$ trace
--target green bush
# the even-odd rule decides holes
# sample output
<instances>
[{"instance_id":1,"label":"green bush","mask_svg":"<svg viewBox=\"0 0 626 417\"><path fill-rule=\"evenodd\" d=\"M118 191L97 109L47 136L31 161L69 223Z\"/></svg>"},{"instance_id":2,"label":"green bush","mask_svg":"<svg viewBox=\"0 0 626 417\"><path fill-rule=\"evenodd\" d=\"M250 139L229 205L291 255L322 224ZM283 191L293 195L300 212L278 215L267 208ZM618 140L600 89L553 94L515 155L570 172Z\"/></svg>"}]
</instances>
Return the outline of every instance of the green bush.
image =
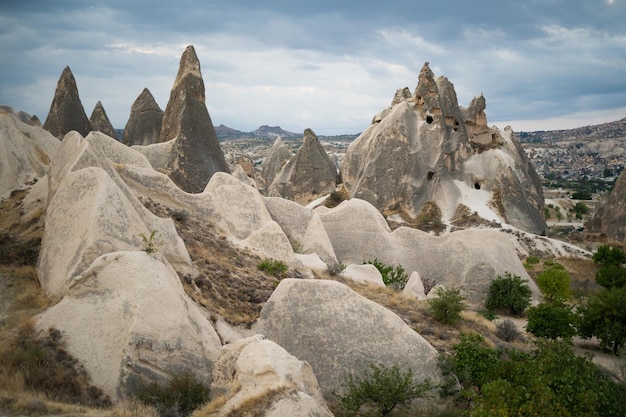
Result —
<instances>
[{"instance_id":1,"label":"green bush","mask_svg":"<svg viewBox=\"0 0 626 417\"><path fill-rule=\"evenodd\" d=\"M611 348L614 354L618 354L620 349L626 342L626 287L622 288L613 288L605 289L590 297L579 309L580 318L579 329L579 334L584 338L596 337L600 340L602 347Z\"/></svg>"},{"instance_id":2,"label":"green bush","mask_svg":"<svg viewBox=\"0 0 626 417\"><path fill-rule=\"evenodd\" d=\"M487 298L485 304L487 309L492 310L501 308L508 309L511 314L517 315L521 315L530 304L531 294L531 290L519 276L507 272L502 276L498 276L491 284L489 288Z\"/></svg>"},{"instance_id":3,"label":"green bush","mask_svg":"<svg viewBox=\"0 0 626 417\"><path fill-rule=\"evenodd\" d=\"M606 288L621 288L626 286L626 269L619 265L611 264L607 264L601 266L597 271L595 277L596 282L600 285Z\"/></svg>"},{"instance_id":4,"label":"green bush","mask_svg":"<svg viewBox=\"0 0 626 417\"><path fill-rule=\"evenodd\" d=\"M376 259L373 260L365 261L364 264L371 264L375 266L381 274L383 281L386 286L391 287L395 289L400 290L404 289L409 278L408 274L405 272L404 268L400 265L394 266L396 267L386 265Z\"/></svg>"},{"instance_id":5,"label":"green bush","mask_svg":"<svg viewBox=\"0 0 626 417\"><path fill-rule=\"evenodd\" d=\"M160 246L164 245L164 241L156 230L152 230L149 236L147 236L143 233L139 235L143 241L144 247L144 251L149 254L154 253L158 251Z\"/></svg>"},{"instance_id":6,"label":"green bush","mask_svg":"<svg viewBox=\"0 0 626 417\"><path fill-rule=\"evenodd\" d=\"M620 265L626 262L626 254L620 248L607 245L600 245L592 257L593 261L597 264L604 265L610 264L615 265Z\"/></svg>"},{"instance_id":7,"label":"green bush","mask_svg":"<svg viewBox=\"0 0 626 417\"><path fill-rule=\"evenodd\" d=\"M346 391L345 395L335 394L348 414L354 416L362 410L376 409L381 417L386 416L398 406L405 406L415 399L424 397L432 387L430 381L426 380L421 383L416 383L413 378L413 372L411 368L401 372L398 365L394 365L390 368L383 365L370 364L368 368L361 377L350 374L341 387Z\"/></svg>"},{"instance_id":8,"label":"green bush","mask_svg":"<svg viewBox=\"0 0 626 417\"><path fill-rule=\"evenodd\" d=\"M551 301L567 301L570 297L570 284L571 280L569 272L561 265L557 263L546 263L546 268L536 276L535 282L545 297Z\"/></svg>"},{"instance_id":9,"label":"green bush","mask_svg":"<svg viewBox=\"0 0 626 417\"><path fill-rule=\"evenodd\" d=\"M288 269L288 267L284 262L276 260L270 259L266 259L259 263L257 266L258 269L274 276L280 278L284 277Z\"/></svg>"},{"instance_id":10,"label":"green bush","mask_svg":"<svg viewBox=\"0 0 626 417\"><path fill-rule=\"evenodd\" d=\"M168 383L163 385L154 383L139 386L134 395L137 399L145 404L150 405L156 408L162 417L168 417L189 416L196 409L209 400L209 388L189 373L184 373L179 375L174 376Z\"/></svg>"},{"instance_id":11,"label":"green bush","mask_svg":"<svg viewBox=\"0 0 626 417\"><path fill-rule=\"evenodd\" d=\"M456 375L463 388L468 389L472 387L478 388L494 379L497 373L497 369L499 365L501 352L490 348L485 345L483 336L473 333L461 334L460 338L460 342L453 347L454 355L445 360L445 366Z\"/></svg>"},{"instance_id":12,"label":"green bush","mask_svg":"<svg viewBox=\"0 0 626 417\"><path fill-rule=\"evenodd\" d=\"M569 340L577 334L576 326L577 318L576 314L572 311L572 307L560 302L555 303L543 303L528 309L527 313L528 321L526 330L537 337L553 339L561 338L565 340Z\"/></svg>"},{"instance_id":13,"label":"green bush","mask_svg":"<svg viewBox=\"0 0 626 417\"><path fill-rule=\"evenodd\" d=\"M460 295L460 289L456 288L446 289L440 287L436 289L437 293L437 297L428 300L429 307L431 312L437 321L446 324L453 324L457 322L461 319L461 313L465 308L463 302L464 298Z\"/></svg>"}]
</instances>

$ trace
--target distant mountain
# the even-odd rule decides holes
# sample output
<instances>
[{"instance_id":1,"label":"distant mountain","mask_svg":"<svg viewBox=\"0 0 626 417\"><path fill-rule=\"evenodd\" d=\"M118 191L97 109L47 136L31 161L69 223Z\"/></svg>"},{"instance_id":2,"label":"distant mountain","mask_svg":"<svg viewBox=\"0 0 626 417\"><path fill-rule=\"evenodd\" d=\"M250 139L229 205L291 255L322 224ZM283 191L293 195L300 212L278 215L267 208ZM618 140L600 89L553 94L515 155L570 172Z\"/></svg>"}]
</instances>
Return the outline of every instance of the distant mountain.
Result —
<instances>
[{"instance_id":1,"label":"distant mountain","mask_svg":"<svg viewBox=\"0 0 626 417\"><path fill-rule=\"evenodd\" d=\"M245 132L231 128L222 124L215 127L215 130L219 141L221 141L245 138L274 139L278 137L287 138L301 138L303 134L290 132L283 129L279 126L270 126L264 125L253 131L249 132Z\"/></svg>"},{"instance_id":2,"label":"distant mountain","mask_svg":"<svg viewBox=\"0 0 626 417\"><path fill-rule=\"evenodd\" d=\"M520 132L517 134L521 142L532 143L542 142L545 143L551 143L563 141L585 141L603 139L611 139L626 138L626 118L616 121L595 125L586 126L573 129L544 131L524 132Z\"/></svg>"}]
</instances>

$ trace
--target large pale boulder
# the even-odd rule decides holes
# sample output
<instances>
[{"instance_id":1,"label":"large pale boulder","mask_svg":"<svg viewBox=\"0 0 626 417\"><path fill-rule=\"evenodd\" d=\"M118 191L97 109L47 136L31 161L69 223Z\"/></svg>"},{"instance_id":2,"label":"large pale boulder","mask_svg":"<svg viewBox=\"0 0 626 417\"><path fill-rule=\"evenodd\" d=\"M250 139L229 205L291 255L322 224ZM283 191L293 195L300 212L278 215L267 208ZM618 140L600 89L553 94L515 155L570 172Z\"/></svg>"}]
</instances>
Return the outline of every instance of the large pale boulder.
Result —
<instances>
[{"instance_id":1,"label":"large pale boulder","mask_svg":"<svg viewBox=\"0 0 626 417\"><path fill-rule=\"evenodd\" d=\"M431 345L393 313L378 304L363 297L339 282L322 280L283 279L263 308L257 324L256 330L281 346L294 356L310 364L324 393L341 390L341 386L348 374L361 374L372 362L388 366L398 365L402 369L412 368L417 382L428 378L434 383L439 382L441 377L437 362L438 353Z\"/></svg>"},{"instance_id":2,"label":"large pale boulder","mask_svg":"<svg viewBox=\"0 0 626 417\"><path fill-rule=\"evenodd\" d=\"M382 276L380 272L374 265L370 264L357 265L355 264L350 264L340 274L356 282L363 283L367 283L383 287L385 286Z\"/></svg>"},{"instance_id":3,"label":"large pale boulder","mask_svg":"<svg viewBox=\"0 0 626 417\"><path fill-rule=\"evenodd\" d=\"M40 127L28 125L13 115L11 110L0 109L0 197L21 186L26 183L30 183L46 174L51 160L60 144L49 132Z\"/></svg>"},{"instance_id":4,"label":"large pale boulder","mask_svg":"<svg viewBox=\"0 0 626 417\"><path fill-rule=\"evenodd\" d=\"M51 133L60 140L69 132L73 130L79 132L82 136L86 136L92 129L79 96L76 81L69 67L66 67L62 72L57 84L53 100L43 128Z\"/></svg>"},{"instance_id":5,"label":"large pale boulder","mask_svg":"<svg viewBox=\"0 0 626 417\"><path fill-rule=\"evenodd\" d=\"M170 93L170 97L164 113L161 131L159 137L159 142L174 140L171 157L168 166L167 173L177 185L187 192L197 193L202 191L213 174L217 172L229 172L228 167L218 141L217 136L205 103L205 90L198 58L193 47L189 45L181 56L179 69L176 79Z\"/></svg>"},{"instance_id":6,"label":"large pale boulder","mask_svg":"<svg viewBox=\"0 0 626 417\"><path fill-rule=\"evenodd\" d=\"M370 204L362 200L351 199L330 210L319 213L339 261L346 264L354 263L358 264L366 260L377 259L387 265L400 265L407 271L417 271L419 275L447 288L458 286L469 303L478 305L483 302L491 281L505 272L511 272L527 280L536 298L540 292L525 270L517 255L515 248L508 237L500 231L471 229L456 232L442 236L434 236L413 228L401 227L391 232L381 214Z\"/></svg>"},{"instance_id":7,"label":"large pale boulder","mask_svg":"<svg viewBox=\"0 0 626 417\"><path fill-rule=\"evenodd\" d=\"M315 376L309 364L299 360L274 342L257 335L224 346L214 367L211 391L212 397L223 396L228 399L216 415L224 417L245 409L246 403L259 398L267 398L262 409L255 409L255 413L266 417L297 416L332 416L325 403Z\"/></svg>"},{"instance_id":8,"label":"large pale boulder","mask_svg":"<svg viewBox=\"0 0 626 417\"><path fill-rule=\"evenodd\" d=\"M459 204L470 205L458 184L463 183L466 188L487 191L490 195L488 206L493 207L501 221L533 233L544 232L547 227L542 215L544 199L540 181L510 127L501 133L496 127L487 127L484 96L475 98L468 109L459 106L453 84L444 77L436 78L426 62L419 75L414 95L407 95L405 89L395 95L391 106L375 117L371 124L348 148L342 164L342 174L345 187L351 196L368 201L385 214L400 213L404 218L417 219L427 203L438 207L443 213L444 221L450 220Z\"/></svg>"},{"instance_id":9,"label":"large pale boulder","mask_svg":"<svg viewBox=\"0 0 626 417\"><path fill-rule=\"evenodd\" d=\"M301 204L306 204L335 190L338 180L337 168L323 148L314 132L310 129L305 129L303 143L296 155L287 162L276 175L269 187L268 196L280 196L297 202Z\"/></svg>"},{"instance_id":10,"label":"large pale boulder","mask_svg":"<svg viewBox=\"0 0 626 417\"><path fill-rule=\"evenodd\" d=\"M101 101L98 101L96 105L93 110L89 120L93 130L101 132L114 139L119 140L116 132L110 121Z\"/></svg>"},{"instance_id":11,"label":"large pale boulder","mask_svg":"<svg viewBox=\"0 0 626 417\"><path fill-rule=\"evenodd\" d=\"M164 111L158 105L150 91L145 87L131 106L129 118L125 127L123 135L123 143L129 146L136 145L150 145L158 142L159 137L161 130Z\"/></svg>"},{"instance_id":12,"label":"large pale boulder","mask_svg":"<svg viewBox=\"0 0 626 417\"><path fill-rule=\"evenodd\" d=\"M302 266L296 257L290 242L281 227L275 221L269 221L261 227L252 232L247 238L235 243L241 246L248 248L259 254L261 257L274 259L285 263L289 265L298 266Z\"/></svg>"},{"instance_id":13,"label":"large pale boulder","mask_svg":"<svg viewBox=\"0 0 626 417\"><path fill-rule=\"evenodd\" d=\"M96 259L59 303L44 312L37 322L37 328L43 331L51 327L61 331L69 352L83 364L90 375L94 384L114 399L121 399L131 394L139 379L161 383L168 375L189 371L205 382L210 381L213 362L217 359L221 345L217 335L206 318L185 294L179 279L171 269L154 257L142 252L115 252L106 254Z\"/></svg>"},{"instance_id":14,"label":"large pale boulder","mask_svg":"<svg viewBox=\"0 0 626 417\"><path fill-rule=\"evenodd\" d=\"M604 195L597 204L595 211L591 217L587 220L586 225L589 231L602 233L606 234L609 239L624 243L626 244L626 170L618 178L612 191L608 195Z\"/></svg>"}]
</instances>

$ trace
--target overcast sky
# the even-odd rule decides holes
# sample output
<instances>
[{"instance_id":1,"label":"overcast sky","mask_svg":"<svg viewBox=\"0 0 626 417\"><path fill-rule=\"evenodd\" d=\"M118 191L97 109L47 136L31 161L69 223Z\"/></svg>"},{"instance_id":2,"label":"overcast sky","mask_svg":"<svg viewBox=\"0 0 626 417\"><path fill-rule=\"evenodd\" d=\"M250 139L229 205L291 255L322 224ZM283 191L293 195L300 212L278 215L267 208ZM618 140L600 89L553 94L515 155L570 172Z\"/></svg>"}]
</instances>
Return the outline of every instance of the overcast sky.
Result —
<instances>
[{"instance_id":1,"label":"overcast sky","mask_svg":"<svg viewBox=\"0 0 626 417\"><path fill-rule=\"evenodd\" d=\"M626 0L436 0L345 0L207 0L120 0L92 2L81 0L0 0L0 102L46 119L58 77L68 64L76 78L82 102L88 117L100 99L115 128L125 127L132 102L146 86L164 110L185 46L193 44L199 57L206 90L207 105L213 122L249 132L263 124L276 125L298 133L309 127L321 135L361 132L368 126L373 115L389 105L397 88L415 88L421 67L427 60L436 76L445 75L455 86L460 105L467 106L474 95L485 94L488 122L502 128L509 123L517 131L576 127L626 118Z\"/></svg>"}]
</instances>

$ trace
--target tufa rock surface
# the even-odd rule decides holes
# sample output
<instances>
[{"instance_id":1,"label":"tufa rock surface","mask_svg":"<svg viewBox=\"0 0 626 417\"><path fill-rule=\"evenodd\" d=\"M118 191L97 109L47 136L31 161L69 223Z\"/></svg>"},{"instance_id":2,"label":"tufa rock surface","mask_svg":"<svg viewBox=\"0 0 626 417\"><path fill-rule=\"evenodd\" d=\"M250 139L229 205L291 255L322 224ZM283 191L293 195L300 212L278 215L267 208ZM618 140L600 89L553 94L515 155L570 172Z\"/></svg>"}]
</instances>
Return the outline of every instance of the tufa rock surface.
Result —
<instances>
[{"instance_id":1,"label":"tufa rock surface","mask_svg":"<svg viewBox=\"0 0 626 417\"><path fill-rule=\"evenodd\" d=\"M87 117L83 106L80 100L77 85L74 77L69 67L66 67L59 78L49 112L45 122L43 128L51 133L58 138L61 139L70 131L74 130L80 133L84 138L92 129L91 125Z\"/></svg>"},{"instance_id":2,"label":"tufa rock surface","mask_svg":"<svg viewBox=\"0 0 626 417\"><path fill-rule=\"evenodd\" d=\"M604 233L609 239L624 243L626 244L626 171L623 171L618 178L612 191L608 195L604 195L597 204L594 214L587 222L585 226L591 232Z\"/></svg>"},{"instance_id":3,"label":"tufa rock surface","mask_svg":"<svg viewBox=\"0 0 626 417\"><path fill-rule=\"evenodd\" d=\"M101 132L114 139L119 140L114 128L111 123L101 102L102 101L98 101L91 115L89 120L91 124L93 130Z\"/></svg>"},{"instance_id":4,"label":"tufa rock surface","mask_svg":"<svg viewBox=\"0 0 626 417\"><path fill-rule=\"evenodd\" d=\"M274 180L276 176L292 156L291 151L284 142L280 136L274 142L267 156L262 164L261 177L264 181L264 188L267 190Z\"/></svg>"},{"instance_id":5,"label":"tufa rock surface","mask_svg":"<svg viewBox=\"0 0 626 417\"><path fill-rule=\"evenodd\" d=\"M314 132L310 129L305 129L303 143L295 156L285 163L270 185L268 195L273 196L278 196L295 201L301 204L306 204L335 190L338 179L337 167L323 148Z\"/></svg>"},{"instance_id":6,"label":"tufa rock surface","mask_svg":"<svg viewBox=\"0 0 626 417\"><path fill-rule=\"evenodd\" d=\"M197 193L202 192L212 175L216 172L229 172L228 167L221 149L209 114L205 104L205 89L200 68L200 64L193 46L188 46L182 55L179 70L170 94L169 100L163 116L162 128L159 137L159 142L175 140L168 168L170 178L182 189L191 193Z\"/></svg>"},{"instance_id":7,"label":"tufa rock surface","mask_svg":"<svg viewBox=\"0 0 626 417\"><path fill-rule=\"evenodd\" d=\"M451 219L459 204L466 200L462 191L469 188L489 193L487 204L500 220L531 233L540 233L548 229L542 214L544 200L540 180L510 128L503 133L494 127L488 127L484 111L486 106L484 96L476 97L467 109L459 106L453 84L444 77L436 78L426 62L419 75L417 87L411 96L405 88L396 92L391 106L374 117L372 123L348 148L342 166L344 185L351 196L368 201L386 215L400 213L403 217L416 220L427 203L435 205L442 213L443 221Z\"/></svg>"},{"instance_id":8,"label":"tufa rock surface","mask_svg":"<svg viewBox=\"0 0 626 417\"><path fill-rule=\"evenodd\" d=\"M158 142L162 125L164 112L158 105L150 91L145 87L131 106L129 119L125 127L123 135L123 143L129 146L136 145L150 145Z\"/></svg>"}]
</instances>

